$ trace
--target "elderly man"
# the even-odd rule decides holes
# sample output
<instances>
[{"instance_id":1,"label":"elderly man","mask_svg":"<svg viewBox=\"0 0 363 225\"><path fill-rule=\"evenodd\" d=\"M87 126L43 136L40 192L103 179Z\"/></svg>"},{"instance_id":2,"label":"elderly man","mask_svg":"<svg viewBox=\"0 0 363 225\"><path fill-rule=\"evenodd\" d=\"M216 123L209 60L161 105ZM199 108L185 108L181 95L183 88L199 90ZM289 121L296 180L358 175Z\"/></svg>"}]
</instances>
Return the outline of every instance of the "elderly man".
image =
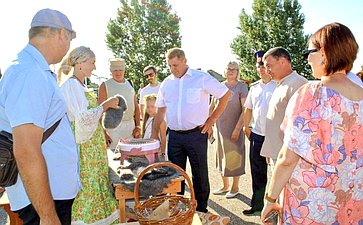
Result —
<instances>
[{"instance_id":1,"label":"elderly man","mask_svg":"<svg viewBox=\"0 0 363 225\"><path fill-rule=\"evenodd\" d=\"M62 94L58 86L56 76L49 67L50 64L55 64L61 61L69 49L70 43L75 36L71 23L65 15L59 11L48 9L44 9L37 12L32 21L29 33L29 43L18 55L14 62L6 71L0 82L0 129L12 133L14 142L14 152L19 172L19 176L16 184L6 188L12 210L18 213L24 225L33 224L52 225L71 224L71 210L73 202L80 188L80 183L78 169L78 152L71 126L66 113L67 107ZM59 125L47 140L42 144L43 132L57 122L60 121Z\"/></svg>"},{"instance_id":2,"label":"elderly man","mask_svg":"<svg viewBox=\"0 0 363 225\"><path fill-rule=\"evenodd\" d=\"M257 51L254 55L257 61L256 66L258 74L261 79L258 81L252 84L244 106L245 107L244 116L244 129L245 135L250 139L250 151L249 155L252 181L252 190L253 192L251 202L251 209L243 210L243 214L247 215L262 211L264 204L264 195L267 182L267 167L266 158L260 155L263 142L265 138L266 118L270 99L276 87L276 81L271 80L271 76L266 73L264 64L262 60L265 51ZM252 117L253 119L252 130L249 128Z\"/></svg>"},{"instance_id":3,"label":"elderly man","mask_svg":"<svg viewBox=\"0 0 363 225\"><path fill-rule=\"evenodd\" d=\"M110 149L115 149L120 138L137 138L141 137L140 114L139 106L137 103L137 99L134 88L130 80L127 80L125 77L126 63L124 59L115 58L110 60L110 69L112 77L108 80L102 83L99 88L98 97L98 103L100 104L104 101L110 97L117 95L121 95L126 99L127 109L124 113L120 125L114 129L108 129L104 131L107 144Z\"/></svg>"},{"instance_id":4,"label":"elderly man","mask_svg":"<svg viewBox=\"0 0 363 225\"><path fill-rule=\"evenodd\" d=\"M156 94L158 93L160 86L160 82L158 81L158 77L156 68L153 66L148 66L144 68L143 72L146 79L149 84L145 87L141 89L140 94L140 103L141 117L143 117L145 112L145 100L145 96L152 94L158 95Z\"/></svg>"},{"instance_id":5,"label":"elderly man","mask_svg":"<svg viewBox=\"0 0 363 225\"><path fill-rule=\"evenodd\" d=\"M262 156L276 160L279 152L283 144L283 139L284 135L280 128L282 122L285 115L285 110L289 100L296 91L303 85L308 82L307 79L301 76L292 70L291 61L291 57L288 51L281 47L276 47L269 50L264 54L263 59L266 68L266 72L277 82L277 86L271 98L267 114L266 123L265 139L261 151Z\"/></svg>"},{"instance_id":6,"label":"elderly man","mask_svg":"<svg viewBox=\"0 0 363 225\"><path fill-rule=\"evenodd\" d=\"M192 172L193 184L197 202L197 211L207 212L207 206L210 190L208 175L207 154L207 145L208 133L224 110L231 94L226 86L221 84L214 78L207 73L189 68L185 54L183 50L179 48L173 48L168 50L166 57L171 73L162 83L159 91L156 104L158 111L153 125L152 138L158 138L160 124L166 114L167 120L167 125L169 129L168 144L168 159L185 170L188 157ZM215 110L208 116L209 100L210 94L219 99L219 103Z\"/></svg>"}]
</instances>

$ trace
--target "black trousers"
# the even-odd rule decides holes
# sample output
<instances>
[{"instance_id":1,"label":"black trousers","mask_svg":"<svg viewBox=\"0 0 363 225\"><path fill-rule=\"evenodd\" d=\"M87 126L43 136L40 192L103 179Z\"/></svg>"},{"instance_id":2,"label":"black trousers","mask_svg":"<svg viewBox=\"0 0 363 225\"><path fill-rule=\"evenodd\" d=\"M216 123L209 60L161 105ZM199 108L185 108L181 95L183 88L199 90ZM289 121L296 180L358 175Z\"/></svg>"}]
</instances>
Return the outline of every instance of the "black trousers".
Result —
<instances>
[{"instance_id":1,"label":"black trousers","mask_svg":"<svg viewBox=\"0 0 363 225\"><path fill-rule=\"evenodd\" d=\"M185 170L186 166L187 159L188 157L190 163L192 174L192 178L195 195L197 202L197 211L203 212L207 212L207 208L210 191L209 179L208 175L207 152L207 142L208 134L202 134L199 130L189 133L182 134L170 129L168 139L168 157L170 161ZM184 183L182 186L182 194L184 194Z\"/></svg>"},{"instance_id":2,"label":"black trousers","mask_svg":"<svg viewBox=\"0 0 363 225\"><path fill-rule=\"evenodd\" d=\"M266 158L261 156L260 154L263 142L264 142L264 136L259 135L251 132L250 138L250 163L252 179L252 187L253 193L252 197L251 204L252 209L257 210L262 210L264 205L264 198L265 190L267 182L267 167Z\"/></svg>"},{"instance_id":3,"label":"black trousers","mask_svg":"<svg viewBox=\"0 0 363 225\"><path fill-rule=\"evenodd\" d=\"M56 200L54 201L56 209L57 214L60 220L62 225L70 225L71 223L71 215L72 207L74 200L75 199L71 199L69 200ZM37 213L33 207L32 204L29 205L19 210L18 210L14 212L18 213L23 222L23 225L39 225L40 223L40 219Z\"/></svg>"}]
</instances>

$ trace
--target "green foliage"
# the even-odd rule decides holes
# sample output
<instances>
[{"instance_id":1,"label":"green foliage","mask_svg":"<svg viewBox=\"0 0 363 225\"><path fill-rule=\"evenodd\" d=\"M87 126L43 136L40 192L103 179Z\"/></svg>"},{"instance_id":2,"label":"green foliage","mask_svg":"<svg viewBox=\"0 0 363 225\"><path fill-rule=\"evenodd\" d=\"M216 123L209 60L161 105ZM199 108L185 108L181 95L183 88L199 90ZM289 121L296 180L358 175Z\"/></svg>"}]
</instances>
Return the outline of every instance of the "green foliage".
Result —
<instances>
[{"instance_id":1,"label":"green foliage","mask_svg":"<svg viewBox=\"0 0 363 225\"><path fill-rule=\"evenodd\" d=\"M165 54L168 49L181 46L181 36L179 30L179 23L180 19L175 13L171 13L171 7L166 0L142 0L141 2L137 0L120 0L121 6L118 10L116 19L108 21L108 31L106 35L106 43L108 47L113 53L115 57L125 58L126 62L126 77L132 80L137 91L141 82L146 83L145 77L143 75L143 67L150 65L157 66L159 79L162 80L167 76L167 66L165 58Z\"/></svg>"},{"instance_id":2,"label":"green foliage","mask_svg":"<svg viewBox=\"0 0 363 225\"><path fill-rule=\"evenodd\" d=\"M244 79L249 79L254 81L259 79L256 70L256 61L252 54L258 50L267 50L271 48L280 46L286 48L290 53L292 57L292 65L294 70L309 79L312 79L311 70L301 55L301 52L307 47L308 35L304 35L303 28L305 17L300 11L301 7L297 0L255 0L252 6L253 12L251 16L246 13L243 9L239 17L241 34L236 37L231 44L232 52L237 55L238 60L240 61L241 75Z\"/></svg>"}]
</instances>

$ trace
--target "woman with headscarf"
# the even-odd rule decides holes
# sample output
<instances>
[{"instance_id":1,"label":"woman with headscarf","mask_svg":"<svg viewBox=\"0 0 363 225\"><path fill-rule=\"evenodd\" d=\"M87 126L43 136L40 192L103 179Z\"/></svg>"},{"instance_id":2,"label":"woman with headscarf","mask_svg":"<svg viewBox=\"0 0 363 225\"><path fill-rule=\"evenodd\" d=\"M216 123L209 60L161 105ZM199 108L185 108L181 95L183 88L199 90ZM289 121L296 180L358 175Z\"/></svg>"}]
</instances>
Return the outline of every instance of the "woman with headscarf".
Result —
<instances>
[{"instance_id":1,"label":"woman with headscarf","mask_svg":"<svg viewBox=\"0 0 363 225\"><path fill-rule=\"evenodd\" d=\"M118 204L113 196L108 174L108 161L106 144L102 128L99 122L100 118L105 111L110 108L117 108L119 101L117 97L112 97L104 101L101 105L97 106L97 98L93 90L89 90L84 83L85 79L91 76L92 71L96 69L95 64L95 55L90 48L81 46L73 50L69 53L68 57L63 60L58 75L59 78L62 72L67 75L73 67L73 75L61 85L61 89L67 103L69 119L72 123L76 137L76 141L79 145L80 169L82 188L75 200L72 209L72 224L110 224L117 220L118 216Z\"/></svg>"}]
</instances>

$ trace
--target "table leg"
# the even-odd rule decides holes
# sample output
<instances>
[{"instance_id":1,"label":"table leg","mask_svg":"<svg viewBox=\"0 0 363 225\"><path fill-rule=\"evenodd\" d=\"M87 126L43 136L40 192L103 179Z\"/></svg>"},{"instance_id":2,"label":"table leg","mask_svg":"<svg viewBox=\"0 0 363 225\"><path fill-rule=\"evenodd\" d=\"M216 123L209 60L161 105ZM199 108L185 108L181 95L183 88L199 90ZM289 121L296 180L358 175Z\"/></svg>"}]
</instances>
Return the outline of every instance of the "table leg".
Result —
<instances>
[{"instance_id":1,"label":"table leg","mask_svg":"<svg viewBox=\"0 0 363 225\"><path fill-rule=\"evenodd\" d=\"M146 154L145 156L147 159L149 163L149 164L153 164L155 161L155 154L153 153L151 154Z\"/></svg>"},{"instance_id":2,"label":"table leg","mask_svg":"<svg viewBox=\"0 0 363 225\"><path fill-rule=\"evenodd\" d=\"M124 165L124 161L128 155L127 154L123 154L121 153L120 161L120 165Z\"/></svg>"},{"instance_id":3,"label":"table leg","mask_svg":"<svg viewBox=\"0 0 363 225\"><path fill-rule=\"evenodd\" d=\"M120 223L125 223L126 221L126 200L125 198L121 198L120 200L119 198L119 202L120 218Z\"/></svg>"}]
</instances>

